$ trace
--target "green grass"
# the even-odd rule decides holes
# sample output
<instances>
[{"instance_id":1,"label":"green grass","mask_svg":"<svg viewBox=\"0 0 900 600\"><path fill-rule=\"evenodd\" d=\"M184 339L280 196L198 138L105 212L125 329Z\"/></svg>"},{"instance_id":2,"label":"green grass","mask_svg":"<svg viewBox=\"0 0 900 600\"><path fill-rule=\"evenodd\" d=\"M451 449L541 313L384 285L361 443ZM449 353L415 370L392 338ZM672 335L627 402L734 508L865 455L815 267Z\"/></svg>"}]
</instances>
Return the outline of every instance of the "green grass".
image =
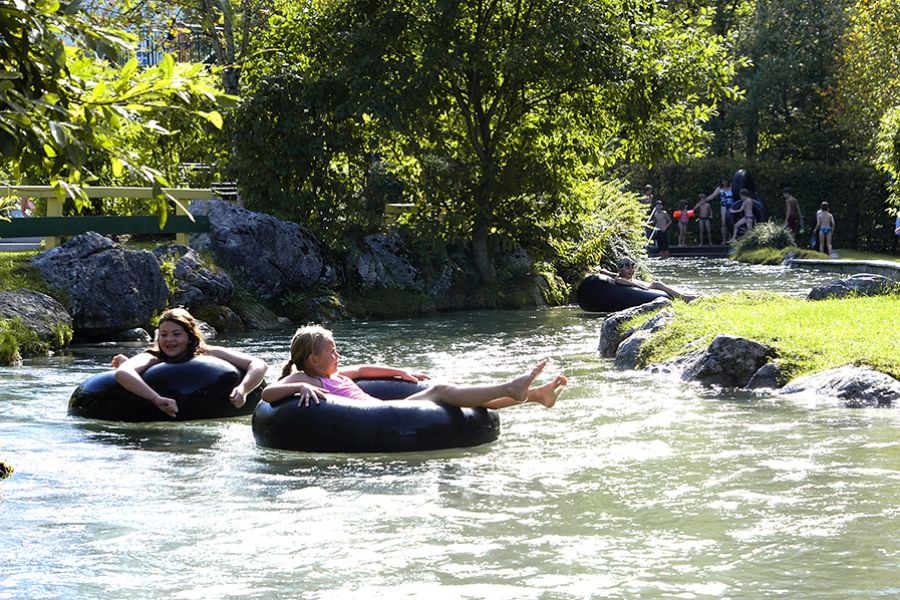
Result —
<instances>
[{"instance_id":1,"label":"green grass","mask_svg":"<svg viewBox=\"0 0 900 600\"><path fill-rule=\"evenodd\" d=\"M769 247L763 247L761 248L755 248L742 251L738 250L732 255L733 259L740 262L755 264L776 265L782 264L788 254L792 254L794 258L801 259L808 259L827 260L828 256L813 250L794 247L775 248Z\"/></svg>"},{"instance_id":2,"label":"green grass","mask_svg":"<svg viewBox=\"0 0 900 600\"><path fill-rule=\"evenodd\" d=\"M54 297L54 293L46 284L41 276L37 267L33 266L28 262L31 258L37 255L40 251L32 251L8 252L0 252L0 290L13 290L28 289L41 292Z\"/></svg>"},{"instance_id":3,"label":"green grass","mask_svg":"<svg viewBox=\"0 0 900 600\"><path fill-rule=\"evenodd\" d=\"M896 262L900 262L900 256L857 250L845 249L836 249L839 259L844 260L878 260Z\"/></svg>"},{"instance_id":4,"label":"green grass","mask_svg":"<svg viewBox=\"0 0 900 600\"><path fill-rule=\"evenodd\" d=\"M651 343L645 344L640 360L641 365L655 363L683 353L689 348L704 347L718 334L728 334L754 340L772 346L776 351L778 365L788 379L846 364L867 365L900 380L900 295L861 297L812 301L763 292L740 292L731 294L701 298L691 303L674 303L676 317L672 324L655 335Z\"/></svg>"}]
</instances>

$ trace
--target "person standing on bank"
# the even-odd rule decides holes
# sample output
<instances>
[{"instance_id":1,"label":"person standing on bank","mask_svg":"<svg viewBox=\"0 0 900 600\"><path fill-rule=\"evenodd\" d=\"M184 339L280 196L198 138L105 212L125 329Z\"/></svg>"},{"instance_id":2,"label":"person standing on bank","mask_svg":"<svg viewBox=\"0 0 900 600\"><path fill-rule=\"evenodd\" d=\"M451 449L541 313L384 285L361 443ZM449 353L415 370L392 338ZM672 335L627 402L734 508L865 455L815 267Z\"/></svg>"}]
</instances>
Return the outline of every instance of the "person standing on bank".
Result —
<instances>
[{"instance_id":1,"label":"person standing on bank","mask_svg":"<svg viewBox=\"0 0 900 600\"><path fill-rule=\"evenodd\" d=\"M668 229L672 223L672 219L664 208L661 201L657 201L655 206L651 215L651 221L654 226L654 230L653 235L659 252L660 258L665 259L669 257Z\"/></svg>"},{"instance_id":2,"label":"person standing on bank","mask_svg":"<svg viewBox=\"0 0 900 600\"><path fill-rule=\"evenodd\" d=\"M711 221L712 209L709 202L703 194L699 194L698 201L694 208L695 213L698 219L699 233L699 245L703 246L706 240L712 246L711 227Z\"/></svg>"},{"instance_id":3,"label":"person standing on bank","mask_svg":"<svg viewBox=\"0 0 900 600\"><path fill-rule=\"evenodd\" d=\"M820 210L817 215L817 221L816 226L818 230L819 242L819 251L825 253L830 257L834 257L832 242L832 237L835 226L835 221L833 216L830 212L829 204L826 201L821 203Z\"/></svg>"},{"instance_id":4,"label":"person standing on bank","mask_svg":"<svg viewBox=\"0 0 900 600\"><path fill-rule=\"evenodd\" d=\"M753 211L754 204L753 199L750 193L746 188L740 191L741 202L731 209L731 213L742 213L743 217L734 224L734 230L733 235L729 242L732 243L736 242L737 235L742 225L746 226L748 231L752 230L755 224L755 217Z\"/></svg>"},{"instance_id":5,"label":"person standing on bank","mask_svg":"<svg viewBox=\"0 0 900 600\"><path fill-rule=\"evenodd\" d=\"M707 203L717 198L719 198L721 219L721 229L722 245L727 244L731 232L728 225L729 221L731 208L734 201L734 196L730 178L726 176L721 178L720 183L713 192L704 198Z\"/></svg>"},{"instance_id":6,"label":"person standing on bank","mask_svg":"<svg viewBox=\"0 0 900 600\"><path fill-rule=\"evenodd\" d=\"M785 228L789 230L796 240L799 233L799 229L801 216L799 201L792 195L792 191L790 187L783 188L783 197L785 201Z\"/></svg>"}]
</instances>

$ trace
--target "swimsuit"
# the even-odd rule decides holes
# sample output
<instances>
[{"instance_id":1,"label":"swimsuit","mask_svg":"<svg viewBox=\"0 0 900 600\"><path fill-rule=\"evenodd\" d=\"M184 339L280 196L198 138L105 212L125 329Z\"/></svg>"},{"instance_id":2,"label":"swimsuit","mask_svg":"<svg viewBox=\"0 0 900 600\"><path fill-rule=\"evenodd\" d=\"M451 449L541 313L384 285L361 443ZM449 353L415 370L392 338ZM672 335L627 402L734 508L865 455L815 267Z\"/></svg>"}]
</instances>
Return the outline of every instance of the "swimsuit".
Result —
<instances>
[{"instance_id":1,"label":"swimsuit","mask_svg":"<svg viewBox=\"0 0 900 600\"><path fill-rule=\"evenodd\" d=\"M668 231L657 230L654 235L658 250L663 251L668 250Z\"/></svg>"},{"instance_id":2,"label":"swimsuit","mask_svg":"<svg viewBox=\"0 0 900 600\"><path fill-rule=\"evenodd\" d=\"M710 219L710 217L698 217L698 220L703 221L709 221Z\"/></svg>"},{"instance_id":3,"label":"swimsuit","mask_svg":"<svg viewBox=\"0 0 900 600\"><path fill-rule=\"evenodd\" d=\"M826 235L830 233L831 233L832 229L831 227L827 227L823 226L819 230L821 234Z\"/></svg>"},{"instance_id":4,"label":"swimsuit","mask_svg":"<svg viewBox=\"0 0 900 600\"><path fill-rule=\"evenodd\" d=\"M321 386L326 392L348 398L364 401L373 401L377 399L366 393L351 379L338 373L331 377L323 377L319 378Z\"/></svg>"},{"instance_id":5,"label":"swimsuit","mask_svg":"<svg viewBox=\"0 0 900 600\"><path fill-rule=\"evenodd\" d=\"M734 201L732 189L726 190L720 189L720 203L723 208L730 208Z\"/></svg>"}]
</instances>

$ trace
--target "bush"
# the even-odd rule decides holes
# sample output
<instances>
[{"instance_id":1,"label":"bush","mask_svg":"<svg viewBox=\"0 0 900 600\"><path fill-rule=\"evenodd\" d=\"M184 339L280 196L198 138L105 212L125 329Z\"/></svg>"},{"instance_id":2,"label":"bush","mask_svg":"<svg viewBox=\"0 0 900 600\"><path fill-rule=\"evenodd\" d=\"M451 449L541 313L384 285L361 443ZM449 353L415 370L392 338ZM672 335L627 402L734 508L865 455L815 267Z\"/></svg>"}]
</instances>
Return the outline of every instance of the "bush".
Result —
<instances>
[{"instance_id":1,"label":"bush","mask_svg":"<svg viewBox=\"0 0 900 600\"><path fill-rule=\"evenodd\" d=\"M23 355L46 354L50 349L49 344L41 341L37 334L26 326L19 316L14 318L0 320L0 365L8 365L18 363Z\"/></svg>"},{"instance_id":2,"label":"bush","mask_svg":"<svg viewBox=\"0 0 900 600\"><path fill-rule=\"evenodd\" d=\"M735 245L736 252L745 252L749 250L763 248L769 248L780 249L796 245L796 242L791 232L782 226L772 222L766 222L760 224L742 236Z\"/></svg>"}]
</instances>

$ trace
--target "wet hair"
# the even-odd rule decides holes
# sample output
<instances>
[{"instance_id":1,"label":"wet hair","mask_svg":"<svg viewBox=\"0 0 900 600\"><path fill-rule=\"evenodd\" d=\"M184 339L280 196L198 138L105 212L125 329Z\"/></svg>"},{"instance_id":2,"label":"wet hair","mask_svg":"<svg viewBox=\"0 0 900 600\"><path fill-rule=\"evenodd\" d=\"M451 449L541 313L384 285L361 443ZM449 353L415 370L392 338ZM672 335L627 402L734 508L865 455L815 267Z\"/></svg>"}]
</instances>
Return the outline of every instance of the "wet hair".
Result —
<instances>
[{"instance_id":1,"label":"wet hair","mask_svg":"<svg viewBox=\"0 0 900 600\"><path fill-rule=\"evenodd\" d=\"M826 211L830 210L828 202L822 202L820 206L821 211L822 210L826 210Z\"/></svg>"},{"instance_id":2,"label":"wet hair","mask_svg":"<svg viewBox=\"0 0 900 600\"><path fill-rule=\"evenodd\" d=\"M752 197L751 192L746 188L742 188L740 191L740 196L744 197L742 196Z\"/></svg>"},{"instance_id":3,"label":"wet hair","mask_svg":"<svg viewBox=\"0 0 900 600\"><path fill-rule=\"evenodd\" d=\"M183 328L188 337L188 347L184 355L184 359L189 359L198 354L202 354L206 353L206 347L204 337L195 318L186 310L182 308L175 308L163 312L159 319L158 326L166 322L174 323ZM158 335L157 338L147 351L155 356L165 362L180 361L183 357L178 357L170 358L159 349Z\"/></svg>"},{"instance_id":4,"label":"wet hair","mask_svg":"<svg viewBox=\"0 0 900 600\"><path fill-rule=\"evenodd\" d=\"M653 186L648 184L644 186L644 193L653 192Z\"/></svg>"},{"instance_id":5,"label":"wet hair","mask_svg":"<svg viewBox=\"0 0 900 600\"><path fill-rule=\"evenodd\" d=\"M323 346L326 341L333 341L333 335L330 331L320 326L314 325L308 325L297 329L291 341L290 352L290 358L282 369L281 378L291 374L295 366L297 370L302 371L306 360L309 356L318 352Z\"/></svg>"},{"instance_id":6,"label":"wet hair","mask_svg":"<svg viewBox=\"0 0 900 600\"><path fill-rule=\"evenodd\" d=\"M789 187L784 187L782 191L783 194L791 195L792 193L792 189Z\"/></svg>"}]
</instances>

